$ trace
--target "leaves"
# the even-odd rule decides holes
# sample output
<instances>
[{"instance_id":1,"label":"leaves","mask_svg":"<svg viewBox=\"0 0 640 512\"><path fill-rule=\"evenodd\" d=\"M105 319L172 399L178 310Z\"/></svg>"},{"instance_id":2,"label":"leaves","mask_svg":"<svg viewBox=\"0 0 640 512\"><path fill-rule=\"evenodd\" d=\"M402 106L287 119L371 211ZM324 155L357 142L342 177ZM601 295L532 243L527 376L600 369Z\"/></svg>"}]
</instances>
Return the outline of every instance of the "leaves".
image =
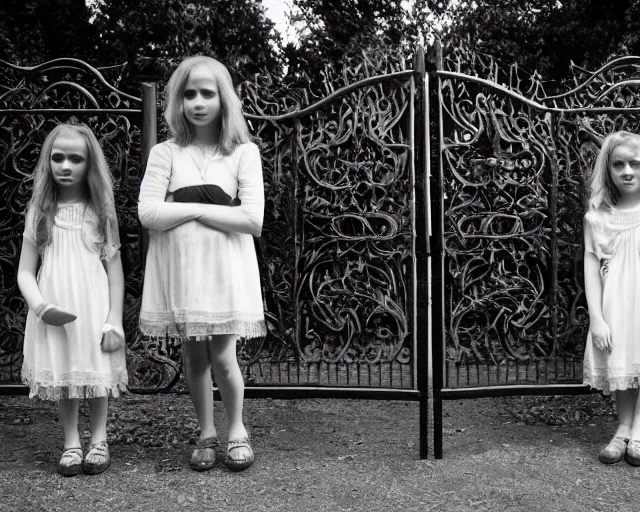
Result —
<instances>
[{"instance_id":1,"label":"leaves","mask_svg":"<svg viewBox=\"0 0 640 512\"><path fill-rule=\"evenodd\" d=\"M451 39L453 45L462 45L470 51L486 53L509 65L515 63L532 74L536 70L547 80L561 81L572 77L571 63L592 69L598 68L614 55L627 54L640 51L640 40L633 29L640 20L640 8L638 0L614 0L606 3L596 0L569 0L560 2L554 0L478 0L475 8L451 5L445 9L434 7L434 2L428 1L426 10L434 17L453 20L440 30L440 34Z\"/></svg>"},{"instance_id":2,"label":"leaves","mask_svg":"<svg viewBox=\"0 0 640 512\"><path fill-rule=\"evenodd\" d=\"M596 418L613 415L613 402L611 397L592 395L590 396L577 396L521 397L517 398L505 399L504 408L516 421L528 424L544 424L552 426L571 424L587 424L593 422Z\"/></svg>"},{"instance_id":3,"label":"leaves","mask_svg":"<svg viewBox=\"0 0 640 512\"><path fill-rule=\"evenodd\" d=\"M277 73L281 66L274 46L280 40L272 21L267 18L261 5L251 0L205 0L198 2L188 2L181 0L143 0L139 2L130 2L126 0L105 0L99 6L95 14L94 24L100 35L103 51L99 56L101 62L116 63L123 61L138 63L141 58L153 59L165 78L184 57L199 54L209 55L219 59L227 65L236 79L249 77L258 72L267 69Z\"/></svg>"}]
</instances>

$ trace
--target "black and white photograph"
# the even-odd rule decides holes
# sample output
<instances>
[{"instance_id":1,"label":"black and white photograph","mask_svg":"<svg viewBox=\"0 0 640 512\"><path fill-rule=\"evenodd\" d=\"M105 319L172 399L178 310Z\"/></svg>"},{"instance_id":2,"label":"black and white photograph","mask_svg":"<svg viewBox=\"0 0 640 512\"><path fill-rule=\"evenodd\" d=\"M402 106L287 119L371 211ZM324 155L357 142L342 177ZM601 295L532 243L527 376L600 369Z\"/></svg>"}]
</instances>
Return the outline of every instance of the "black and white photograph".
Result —
<instances>
[{"instance_id":1,"label":"black and white photograph","mask_svg":"<svg viewBox=\"0 0 640 512\"><path fill-rule=\"evenodd\" d=\"M0 0L0 510L8 512L172 512L176 511L256 512L632 512L640 505L640 0Z\"/></svg>"}]
</instances>

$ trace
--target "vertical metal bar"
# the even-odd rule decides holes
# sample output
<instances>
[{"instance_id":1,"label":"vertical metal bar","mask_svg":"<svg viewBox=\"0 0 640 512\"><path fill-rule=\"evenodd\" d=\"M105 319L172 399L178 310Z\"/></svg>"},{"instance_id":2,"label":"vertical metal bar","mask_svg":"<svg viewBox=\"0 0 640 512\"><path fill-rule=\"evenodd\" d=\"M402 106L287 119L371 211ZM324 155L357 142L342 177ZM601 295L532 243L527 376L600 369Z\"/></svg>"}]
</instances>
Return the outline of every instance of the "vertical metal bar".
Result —
<instances>
[{"instance_id":1,"label":"vertical metal bar","mask_svg":"<svg viewBox=\"0 0 640 512\"><path fill-rule=\"evenodd\" d=\"M154 82L142 82L142 119L141 158L142 174L144 175L149 155L151 149L157 142L157 84ZM139 225L141 267L144 268L147 254L149 237L147 229Z\"/></svg>"},{"instance_id":2,"label":"vertical metal bar","mask_svg":"<svg viewBox=\"0 0 640 512\"><path fill-rule=\"evenodd\" d=\"M429 303L428 262L428 197L427 193L429 138L428 99L427 95L428 83L425 72L424 49L420 45L414 57L414 79L412 88L418 94L413 94L411 100L413 121L411 131L412 138L411 145L414 151L413 166L413 198L415 217L414 263L415 267L414 280L415 297L414 322L414 337L417 359L417 386L420 393L419 419L420 437L420 458L425 460L428 456L429 360L429 330L428 311Z\"/></svg>"},{"instance_id":3,"label":"vertical metal bar","mask_svg":"<svg viewBox=\"0 0 640 512\"><path fill-rule=\"evenodd\" d=\"M301 329L300 307L299 303L301 282L300 281L300 255L303 250L303 242L301 239L301 230L303 238L303 230L300 229L300 223L305 221L300 217L300 206L302 203L298 197L299 191L300 171L298 161L299 152L298 141L301 136L300 120L297 116L293 121L292 139L290 147L291 157L291 170L293 182L293 197L291 203L293 210L293 232L294 254L294 275L293 292L292 296L294 313L294 342L300 350L302 340ZM320 381L319 365L318 367L317 381Z\"/></svg>"},{"instance_id":4,"label":"vertical metal bar","mask_svg":"<svg viewBox=\"0 0 640 512\"><path fill-rule=\"evenodd\" d=\"M558 269L559 265L558 244L558 236L557 232L558 226L558 193L559 177L557 155L555 150L556 130L556 115L552 112L548 113L550 126L549 128L552 145L549 156L551 169L551 184L549 201L549 205L551 225L551 245L550 249L551 257L551 289L552 293L551 298L551 310L552 332L553 342L551 354L556 362L556 380L557 378L557 353L558 331Z\"/></svg>"},{"instance_id":5,"label":"vertical metal bar","mask_svg":"<svg viewBox=\"0 0 640 512\"><path fill-rule=\"evenodd\" d=\"M431 208L432 238L431 250L432 258L432 342L434 413L434 455L436 459L441 459L443 455L443 424L441 391L444 387L443 378L445 359L445 298L444 275L444 208L443 185L443 161L442 154L444 150L443 115L442 102L443 104L441 78L437 72L442 70L442 50L439 39L435 40L436 70L433 75L436 79L432 97L437 107L433 121L437 124L438 144L437 150L433 152L435 173L431 173L433 177L430 201Z\"/></svg>"}]
</instances>

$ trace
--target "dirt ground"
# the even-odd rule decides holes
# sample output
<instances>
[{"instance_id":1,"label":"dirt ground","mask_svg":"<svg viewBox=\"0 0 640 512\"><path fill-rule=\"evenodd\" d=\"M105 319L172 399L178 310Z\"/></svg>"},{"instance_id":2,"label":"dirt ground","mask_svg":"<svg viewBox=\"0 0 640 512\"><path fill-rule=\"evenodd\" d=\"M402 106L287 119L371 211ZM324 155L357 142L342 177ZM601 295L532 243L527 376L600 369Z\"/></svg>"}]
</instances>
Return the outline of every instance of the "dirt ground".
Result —
<instances>
[{"instance_id":1,"label":"dirt ground","mask_svg":"<svg viewBox=\"0 0 640 512\"><path fill-rule=\"evenodd\" d=\"M180 394L154 396L132 396L111 402L109 430L113 465L104 475L63 478L56 473L62 438L55 405L21 397L0 397L0 509L4 511L201 511L415 511L631 511L640 508L640 469L621 463L611 467L600 464L595 455L616 429L611 402L599 396L480 399L445 403L444 460L418 460L418 407L417 403L343 400L246 400L246 422L252 436L257 463L240 475L229 471L221 464L206 474L191 471L186 464L198 430L188 396ZM226 438L223 404L216 402L216 419L223 442ZM83 407L82 425L88 427L88 418Z\"/></svg>"}]
</instances>

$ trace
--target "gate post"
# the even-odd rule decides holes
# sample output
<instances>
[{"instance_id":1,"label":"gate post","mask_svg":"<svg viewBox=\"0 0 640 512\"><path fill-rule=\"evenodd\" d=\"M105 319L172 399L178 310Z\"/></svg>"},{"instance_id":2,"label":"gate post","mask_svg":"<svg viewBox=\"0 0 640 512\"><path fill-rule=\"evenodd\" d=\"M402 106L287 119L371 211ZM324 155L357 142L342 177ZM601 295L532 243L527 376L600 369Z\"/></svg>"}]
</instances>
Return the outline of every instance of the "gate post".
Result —
<instances>
[{"instance_id":1,"label":"gate post","mask_svg":"<svg viewBox=\"0 0 640 512\"><path fill-rule=\"evenodd\" d=\"M157 86L156 82L142 82L142 121L141 154L141 165L142 172L141 177L144 176L149 154L151 149L157 142ZM139 247L142 269L145 266L148 243L148 230L140 225L140 242Z\"/></svg>"},{"instance_id":2,"label":"gate post","mask_svg":"<svg viewBox=\"0 0 640 512\"><path fill-rule=\"evenodd\" d=\"M444 312L445 297L444 288L444 216L442 150L443 142L442 111L442 103L440 78L437 73L443 69L442 46L439 38L436 38L430 53L430 67L429 71L435 82L435 87L429 92L434 104L434 119L435 131L438 143L435 149L434 158L429 162L434 170L430 191L430 204L432 236L431 245L431 295L432 327L431 336L432 350L431 354L433 363L432 373L433 391L433 407L434 457L441 460L443 456L443 408L441 392L444 386L444 368L445 356L444 345L445 335Z\"/></svg>"},{"instance_id":3,"label":"gate post","mask_svg":"<svg viewBox=\"0 0 640 512\"><path fill-rule=\"evenodd\" d=\"M420 394L419 403L419 432L420 446L419 453L420 459L427 459L428 453L429 366L429 326L428 313L429 303L428 258L428 219L427 215L428 197L427 193L429 126L427 84L425 77L424 47L419 46L414 57L414 81L416 90L415 115L413 122L414 169L415 175L414 198L416 238L415 242L416 276L416 306L414 310L416 331L414 337L417 347L417 387Z\"/></svg>"}]
</instances>

